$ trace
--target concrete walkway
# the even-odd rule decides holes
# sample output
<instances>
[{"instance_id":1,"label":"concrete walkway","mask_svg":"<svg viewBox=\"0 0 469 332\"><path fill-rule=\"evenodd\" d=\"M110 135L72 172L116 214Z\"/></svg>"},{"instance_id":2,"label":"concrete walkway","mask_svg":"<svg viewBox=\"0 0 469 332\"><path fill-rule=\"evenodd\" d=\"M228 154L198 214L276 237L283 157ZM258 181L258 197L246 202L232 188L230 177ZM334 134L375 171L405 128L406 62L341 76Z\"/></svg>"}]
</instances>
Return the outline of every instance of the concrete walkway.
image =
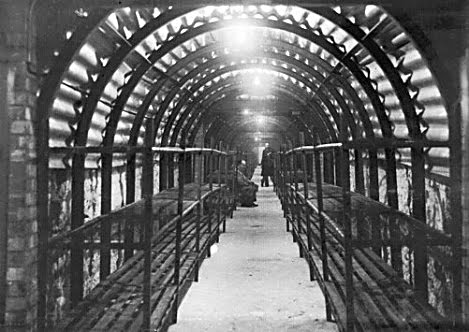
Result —
<instances>
[{"instance_id":1,"label":"concrete walkway","mask_svg":"<svg viewBox=\"0 0 469 332\"><path fill-rule=\"evenodd\" d=\"M216 332L239 331L337 331L336 325L325 321L324 299L317 283L309 281L309 274L306 262L298 256L297 246L292 241L291 235L285 231L285 223L279 202L272 187L259 187L257 208L238 208L233 219L227 219L227 233L222 234L218 245L212 247L212 257L205 260L201 269L199 282L192 285L179 310L178 323L170 327L169 332L189 331L193 332L206 331ZM252 180L260 184L260 171L258 167Z\"/></svg>"}]
</instances>

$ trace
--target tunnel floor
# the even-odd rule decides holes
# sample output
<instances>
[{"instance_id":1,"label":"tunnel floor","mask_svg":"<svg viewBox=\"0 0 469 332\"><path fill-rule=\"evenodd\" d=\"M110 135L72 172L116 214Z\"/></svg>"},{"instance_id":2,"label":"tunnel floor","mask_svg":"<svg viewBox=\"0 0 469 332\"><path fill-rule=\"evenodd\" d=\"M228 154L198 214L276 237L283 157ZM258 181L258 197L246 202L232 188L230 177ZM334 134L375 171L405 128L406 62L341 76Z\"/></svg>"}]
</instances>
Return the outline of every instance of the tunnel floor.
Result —
<instances>
[{"instance_id":1,"label":"tunnel floor","mask_svg":"<svg viewBox=\"0 0 469 332\"><path fill-rule=\"evenodd\" d=\"M337 331L336 325L325 321L324 298L317 283L309 281L309 274L306 262L298 256L298 250L291 237L285 230L285 222L279 202L272 187L259 187L257 198L259 206L254 208L238 207L233 219L227 219L227 232L221 235L220 243L212 247L212 257L204 262L200 272L199 282L192 285L179 309L178 323L170 327L169 332L193 331ZM253 181L260 185L260 167L254 173Z\"/></svg>"}]
</instances>

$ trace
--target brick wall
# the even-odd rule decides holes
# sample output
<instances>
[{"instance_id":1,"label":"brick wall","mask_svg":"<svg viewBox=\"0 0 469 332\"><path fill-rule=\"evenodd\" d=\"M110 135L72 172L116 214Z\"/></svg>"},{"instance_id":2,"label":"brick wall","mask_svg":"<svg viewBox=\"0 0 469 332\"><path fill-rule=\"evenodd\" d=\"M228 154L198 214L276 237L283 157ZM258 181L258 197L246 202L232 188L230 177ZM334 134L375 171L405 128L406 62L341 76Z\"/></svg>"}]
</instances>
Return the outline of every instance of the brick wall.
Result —
<instances>
[{"instance_id":1,"label":"brick wall","mask_svg":"<svg viewBox=\"0 0 469 332\"><path fill-rule=\"evenodd\" d=\"M37 244L36 199L36 176L35 161L34 120L35 88L32 79L27 75L24 63L11 63L10 68L12 80L8 82L11 93L8 103L10 123L10 174L9 197L8 262L7 277L8 289L5 320L7 324L17 325L30 324L34 319L35 308Z\"/></svg>"},{"instance_id":2,"label":"brick wall","mask_svg":"<svg viewBox=\"0 0 469 332\"><path fill-rule=\"evenodd\" d=\"M0 6L0 11L9 15L2 15L0 26L0 57L3 75L0 79L0 83L5 93L0 110L8 120L9 134L9 154L8 219L3 221L8 227L7 232L6 271L6 283L4 303L5 307L4 324L10 330L17 326L23 329L31 329L35 320L37 287L36 283L37 251L36 190L35 147L34 132L36 89L36 79L27 73L26 66L26 41L25 24L27 9L27 1L4 1Z\"/></svg>"}]
</instances>

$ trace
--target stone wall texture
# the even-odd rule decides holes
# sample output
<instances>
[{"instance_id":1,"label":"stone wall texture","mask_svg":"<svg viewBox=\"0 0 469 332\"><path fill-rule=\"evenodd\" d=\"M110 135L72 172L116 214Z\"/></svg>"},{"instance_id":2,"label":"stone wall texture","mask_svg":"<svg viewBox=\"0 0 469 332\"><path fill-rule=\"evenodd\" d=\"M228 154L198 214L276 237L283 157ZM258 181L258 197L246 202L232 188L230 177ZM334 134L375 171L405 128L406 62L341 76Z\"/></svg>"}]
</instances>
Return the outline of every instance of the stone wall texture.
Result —
<instances>
[{"instance_id":1,"label":"stone wall texture","mask_svg":"<svg viewBox=\"0 0 469 332\"><path fill-rule=\"evenodd\" d=\"M8 117L10 138L9 143L9 166L8 229L7 257L6 268L6 290L5 303L4 324L7 328L15 328L32 329L35 323L37 290L37 244L38 246L36 211L36 174L35 125L36 115L35 111L37 84L37 79L28 73L26 65L26 49L25 44L26 38L25 25L27 2L21 0L16 2L8 1L0 3L0 12L9 14L2 16L0 27L0 63L6 75L0 78L0 83L3 89L7 91L6 99L0 108L0 112L6 113Z\"/></svg>"}]
</instances>

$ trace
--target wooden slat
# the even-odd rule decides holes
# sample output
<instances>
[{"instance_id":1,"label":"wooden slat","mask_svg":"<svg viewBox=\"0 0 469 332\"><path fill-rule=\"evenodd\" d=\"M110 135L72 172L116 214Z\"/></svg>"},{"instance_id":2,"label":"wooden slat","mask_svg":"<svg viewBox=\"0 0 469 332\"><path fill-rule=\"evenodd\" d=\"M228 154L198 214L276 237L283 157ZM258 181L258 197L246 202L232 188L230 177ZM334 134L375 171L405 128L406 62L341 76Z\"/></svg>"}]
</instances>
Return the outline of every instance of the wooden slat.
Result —
<instances>
[{"instance_id":1,"label":"wooden slat","mask_svg":"<svg viewBox=\"0 0 469 332\"><path fill-rule=\"evenodd\" d=\"M58 326L58 330L89 331L125 330L138 326L137 331L141 326L141 289L143 274L143 256L141 252L129 260L118 270L97 286ZM161 291L168 288L173 274L174 246L175 217L161 229L159 234L152 242L156 244L153 248L154 256L151 267L154 272L151 279L153 289L160 289L152 294L151 303L159 303L152 309L156 310L152 315L152 326L154 318L167 309L163 303L169 303L168 297L173 295L164 295ZM206 252L214 240L218 227L209 232L208 226L209 222L208 217L202 217L201 222L200 251L198 255L195 250L196 241L195 236L196 230L195 215L183 222L181 250L182 275L181 283L185 283L187 288L191 281L190 276L198 261L203 260ZM168 192L155 197L156 210L171 209L174 204L173 200L169 199L173 194L170 189ZM185 196L197 195L198 187L193 185L188 185L185 191ZM183 207L185 215L196 207L197 203L185 201ZM140 203L132 204L133 213L137 213L144 206ZM203 197L210 195L208 186L203 186L201 190Z\"/></svg>"},{"instance_id":2,"label":"wooden slat","mask_svg":"<svg viewBox=\"0 0 469 332\"><path fill-rule=\"evenodd\" d=\"M354 290L355 299L354 303L356 319L355 329L364 331L401 330L413 330L428 331L448 327L445 322L445 318L438 314L436 310L427 303L421 302L414 293L410 285L405 282L394 269L383 261L371 248L354 248L352 261ZM332 301L332 308L340 330L345 331L345 278L344 249L342 245L342 239L343 235L339 225L332 220L339 220L341 205L340 196L336 194L340 188L324 184L324 200L326 212L333 211L336 218L325 215L327 234L327 253L331 282L324 282L322 275L322 267L320 237L320 228L317 214L313 214L311 231L313 242L312 250L308 251L308 239L302 232L307 228L304 214L306 210L301 210L301 222L289 220L290 225L299 245L302 249L309 264L313 264L321 289ZM369 204L368 199L360 195L352 194L352 208L362 210L366 215L366 208L373 209L377 208L387 213L392 213L389 208L373 201ZM425 229L429 235L442 240L445 235L438 231L431 229L422 223L416 223L413 218L396 212L397 217L414 224L420 229ZM308 201L315 205L315 186L308 192L314 197ZM303 201L302 194L297 196Z\"/></svg>"}]
</instances>

